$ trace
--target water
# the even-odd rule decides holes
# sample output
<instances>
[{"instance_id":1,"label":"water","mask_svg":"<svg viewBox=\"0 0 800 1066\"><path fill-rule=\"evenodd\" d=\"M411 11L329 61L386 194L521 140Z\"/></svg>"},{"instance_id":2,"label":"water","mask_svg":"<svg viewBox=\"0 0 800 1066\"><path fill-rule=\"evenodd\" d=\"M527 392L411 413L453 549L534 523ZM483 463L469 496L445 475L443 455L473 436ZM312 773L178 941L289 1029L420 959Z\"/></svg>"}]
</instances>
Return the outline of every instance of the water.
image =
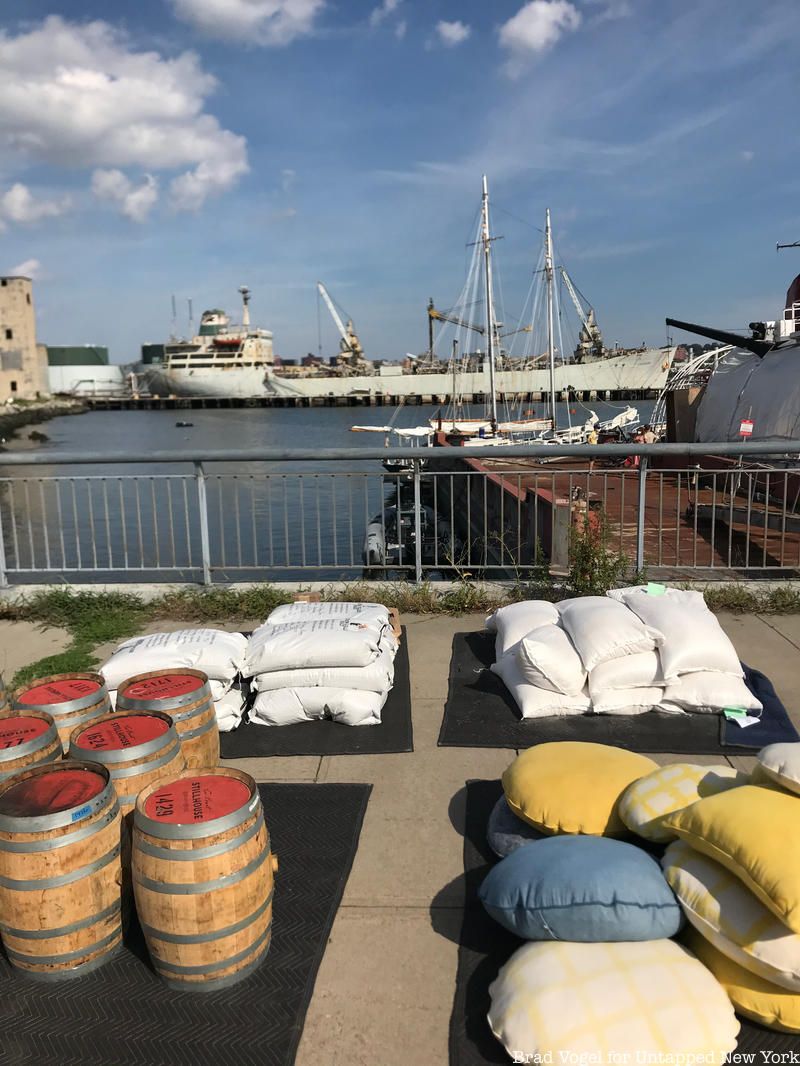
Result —
<instances>
[{"instance_id":1,"label":"water","mask_svg":"<svg viewBox=\"0 0 800 1066\"><path fill-rule=\"evenodd\" d=\"M383 433L350 433L351 425L424 426L439 408L418 406L400 408L309 408L96 412L53 419L42 427L50 440L35 447L38 452L89 451L97 454L97 463L70 469L54 464L30 469L0 468L5 552L12 582L49 581L81 572L81 580L198 580L203 576L199 486L192 461L205 450L219 448L375 449L383 447ZM214 581L341 579L362 576L362 551L367 524L381 513L400 481L387 478L379 460L365 461L215 464L206 469L208 532ZM114 456L150 451L176 451L187 460L173 464L112 465ZM560 405L559 425L583 423L589 409L577 403ZM617 414L624 405L593 404L601 420ZM24 429L11 449L31 448ZM464 417L483 417L483 407L465 408ZM637 405L642 419L649 417L652 402ZM191 421L192 427L177 428L176 421ZM534 406L535 416L545 415L543 405ZM393 436L392 445L405 443Z\"/></svg>"}]
</instances>

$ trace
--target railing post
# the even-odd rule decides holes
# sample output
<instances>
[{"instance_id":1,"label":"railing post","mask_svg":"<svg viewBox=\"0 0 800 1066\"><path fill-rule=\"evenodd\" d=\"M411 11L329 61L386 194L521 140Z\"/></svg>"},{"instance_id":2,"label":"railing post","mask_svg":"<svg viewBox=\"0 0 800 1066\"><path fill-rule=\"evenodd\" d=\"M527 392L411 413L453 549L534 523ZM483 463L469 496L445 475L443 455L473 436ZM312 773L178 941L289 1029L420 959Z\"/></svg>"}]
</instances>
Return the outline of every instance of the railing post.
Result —
<instances>
[{"instance_id":1,"label":"railing post","mask_svg":"<svg viewBox=\"0 0 800 1066\"><path fill-rule=\"evenodd\" d=\"M7 571L7 567L2 519L2 513L0 510L0 588L7 588L9 585Z\"/></svg>"},{"instance_id":2,"label":"railing post","mask_svg":"<svg viewBox=\"0 0 800 1066\"><path fill-rule=\"evenodd\" d=\"M646 478L648 462L647 456L642 456L639 467L638 496L637 525L636 566L637 573L641 573L644 568L644 552L645 548L644 539L645 508L646 502Z\"/></svg>"},{"instance_id":3,"label":"railing post","mask_svg":"<svg viewBox=\"0 0 800 1066\"><path fill-rule=\"evenodd\" d=\"M210 558L210 549L206 484L203 464L196 460L194 464L197 484L200 527L203 580L203 585L212 585Z\"/></svg>"},{"instance_id":4,"label":"railing post","mask_svg":"<svg viewBox=\"0 0 800 1066\"><path fill-rule=\"evenodd\" d=\"M419 460L413 459L414 510L415 552L415 582L420 583L422 579L422 538L420 464Z\"/></svg>"}]
</instances>

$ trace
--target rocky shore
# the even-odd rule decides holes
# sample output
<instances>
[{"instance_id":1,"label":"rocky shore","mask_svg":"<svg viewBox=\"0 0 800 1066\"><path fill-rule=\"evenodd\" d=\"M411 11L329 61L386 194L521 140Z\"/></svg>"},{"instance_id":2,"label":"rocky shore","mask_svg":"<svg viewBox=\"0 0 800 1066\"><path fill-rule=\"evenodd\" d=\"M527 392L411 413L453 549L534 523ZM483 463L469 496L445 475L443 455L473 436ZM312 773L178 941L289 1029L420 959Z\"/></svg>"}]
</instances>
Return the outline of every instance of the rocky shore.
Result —
<instances>
[{"instance_id":1,"label":"rocky shore","mask_svg":"<svg viewBox=\"0 0 800 1066\"><path fill-rule=\"evenodd\" d=\"M46 400L11 403L0 406L0 449L4 450L6 445L15 437L19 438L21 430L28 426L33 426L59 416L85 413L87 408L81 400L51 398Z\"/></svg>"}]
</instances>

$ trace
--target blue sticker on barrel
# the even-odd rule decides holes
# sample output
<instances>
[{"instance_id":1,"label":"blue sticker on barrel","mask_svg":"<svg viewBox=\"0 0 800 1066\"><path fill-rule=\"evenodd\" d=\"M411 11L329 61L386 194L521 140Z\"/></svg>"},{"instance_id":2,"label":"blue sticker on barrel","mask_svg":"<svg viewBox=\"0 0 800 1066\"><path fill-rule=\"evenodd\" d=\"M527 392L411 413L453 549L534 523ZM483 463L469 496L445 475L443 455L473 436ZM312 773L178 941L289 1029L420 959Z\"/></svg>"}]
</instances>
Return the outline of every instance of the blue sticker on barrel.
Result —
<instances>
[{"instance_id":1,"label":"blue sticker on barrel","mask_svg":"<svg viewBox=\"0 0 800 1066\"><path fill-rule=\"evenodd\" d=\"M91 805L87 805L73 812L71 816L71 821L74 822L79 820L91 813Z\"/></svg>"}]
</instances>

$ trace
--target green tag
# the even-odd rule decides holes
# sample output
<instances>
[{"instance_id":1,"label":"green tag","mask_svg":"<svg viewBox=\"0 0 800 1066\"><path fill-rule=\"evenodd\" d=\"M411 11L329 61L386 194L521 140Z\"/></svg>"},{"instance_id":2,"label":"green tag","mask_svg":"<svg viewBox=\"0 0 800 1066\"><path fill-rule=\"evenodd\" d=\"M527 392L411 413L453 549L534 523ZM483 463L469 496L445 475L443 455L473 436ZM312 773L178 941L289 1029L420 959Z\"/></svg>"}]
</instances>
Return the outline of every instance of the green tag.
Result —
<instances>
[{"instance_id":1,"label":"green tag","mask_svg":"<svg viewBox=\"0 0 800 1066\"><path fill-rule=\"evenodd\" d=\"M746 709L729 707L730 708L724 708L723 713L726 718L731 719L735 719L747 716Z\"/></svg>"},{"instance_id":2,"label":"green tag","mask_svg":"<svg viewBox=\"0 0 800 1066\"><path fill-rule=\"evenodd\" d=\"M648 582L646 590L647 594L653 596L663 596L666 592L666 587L665 585L652 582Z\"/></svg>"}]
</instances>

